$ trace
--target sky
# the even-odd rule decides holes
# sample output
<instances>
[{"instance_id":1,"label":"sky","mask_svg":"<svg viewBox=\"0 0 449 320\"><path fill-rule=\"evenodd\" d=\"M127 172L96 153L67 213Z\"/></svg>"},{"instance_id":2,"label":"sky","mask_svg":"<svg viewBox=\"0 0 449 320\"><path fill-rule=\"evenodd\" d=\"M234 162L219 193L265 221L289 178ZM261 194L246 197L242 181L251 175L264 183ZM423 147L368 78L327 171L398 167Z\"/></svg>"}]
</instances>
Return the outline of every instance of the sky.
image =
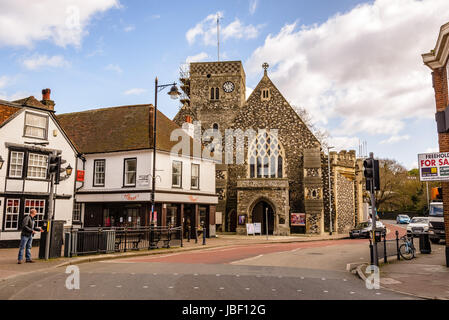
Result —
<instances>
[{"instance_id":1,"label":"sky","mask_svg":"<svg viewBox=\"0 0 449 320\"><path fill-rule=\"evenodd\" d=\"M449 21L449 2L445 0L384 0L368 1L346 0L237 0L219 1L211 0L181 1L111 0L0 0L0 99L11 101L32 95L40 100L42 88L51 88L57 114L114 106L154 103L154 81L157 76L161 85L178 82L180 67L187 62L217 60L216 16L220 15L220 60L242 60L247 77L247 93L251 92L263 75L262 62L270 65L268 75L291 104L306 109L317 127L330 133L330 144L337 150L358 148L360 141L366 141L369 152L374 152L375 157L395 159L409 169L417 166L417 154L438 151L435 117L435 103L430 69L423 65L421 55L435 48L440 26ZM161 92L158 96L158 108L172 119L181 107L179 103Z\"/></svg>"}]
</instances>

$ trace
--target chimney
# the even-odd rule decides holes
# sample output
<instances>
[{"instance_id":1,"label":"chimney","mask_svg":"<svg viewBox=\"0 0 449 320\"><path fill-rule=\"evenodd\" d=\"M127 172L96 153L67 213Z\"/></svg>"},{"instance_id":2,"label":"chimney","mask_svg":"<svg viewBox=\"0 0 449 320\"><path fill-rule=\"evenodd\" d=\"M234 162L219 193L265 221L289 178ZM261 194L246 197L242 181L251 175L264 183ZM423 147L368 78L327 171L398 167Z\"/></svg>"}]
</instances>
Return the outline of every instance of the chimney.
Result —
<instances>
[{"instance_id":1,"label":"chimney","mask_svg":"<svg viewBox=\"0 0 449 320\"><path fill-rule=\"evenodd\" d=\"M42 90L42 99L41 103L45 105L50 110L54 111L55 102L54 101L50 99L51 90L48 88Z\"/></svg>"},{"instance_id":2,"label":"chimney","mask_svg":"<svg viewBox=\"0 0 449 320\"><path fill-rule=\"evenodd\" d=\"M187 115L185 118L185 122L183 123L182 127L187 134L191 137L194 138L194 132L195 126L194 128L193 122L191 116Z\"/></svg>"}]
</instances>

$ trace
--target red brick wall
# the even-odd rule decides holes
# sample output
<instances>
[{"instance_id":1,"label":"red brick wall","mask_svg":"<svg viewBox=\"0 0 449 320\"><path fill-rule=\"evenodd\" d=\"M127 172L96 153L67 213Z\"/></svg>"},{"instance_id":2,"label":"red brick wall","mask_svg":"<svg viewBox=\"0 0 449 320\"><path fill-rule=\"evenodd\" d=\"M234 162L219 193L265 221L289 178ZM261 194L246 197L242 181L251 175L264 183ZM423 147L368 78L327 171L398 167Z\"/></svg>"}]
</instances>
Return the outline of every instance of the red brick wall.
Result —
<instances>
[{"instance_id":1,"label":"red brick wall","mask_svg":"<svg viewBox=\"0 0 449 320\"><path fill-rule=\"evenodd\" d=\"M449 105L447 72L445 67L434 70L432 74L433 80L433 84L435 92L436 110L438 111L442 111ZM444 217L445 225L445 229L446 235L449 235L449 183L447 182L442 183L443 193ZM439 133L439 144L440 152L449 152L449 133ZM446 241L446 246L449 247L449 241Z\"/></svg>"},{"instance_id":2,"label":"red brick wall","mask_svg":"<svg viewBox=\"0 0 449 320\"><path fill-rule=\"evenodd\" d=\"M9 106L1 105L0 106L0 125L3 123L16 112L20 109L18 108Z\"/></svg>"}]
</instances>

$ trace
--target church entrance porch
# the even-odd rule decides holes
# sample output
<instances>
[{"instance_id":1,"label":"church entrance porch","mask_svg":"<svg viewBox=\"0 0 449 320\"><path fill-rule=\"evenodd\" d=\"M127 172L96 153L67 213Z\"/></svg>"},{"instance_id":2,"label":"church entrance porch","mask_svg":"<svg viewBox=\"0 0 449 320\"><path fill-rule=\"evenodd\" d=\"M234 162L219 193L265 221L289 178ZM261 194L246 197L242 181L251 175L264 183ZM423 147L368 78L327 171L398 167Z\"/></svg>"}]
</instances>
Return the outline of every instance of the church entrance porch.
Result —
<instances>
[{"instance_id":1,"label":"church entrance porch","mask_svg":"<svg viewBox=\"0 0 449 320\"><path fill-rule=\"evenodd\" d=\"M262 233L263 235L267 234L267 222L268 224L268 234L273 236L275 218L274 220L275 215L274 211L270 204L264 201L259 201L254 207L252 211L252 223L261 223L262 229Z\"/></svg>"},{"instance_id":2,"label":"church entrance porch","mask_svg":"<svg viewBox=\"0 0 449 320\"><path fill-rule=\"evenodd\" d=\"M237 225L236 232L240 235L246 235L246 223L262 223L262 233L265 234L267 225L266 220L266 213L268 213L268 233L274 235L290 235L289 218L289 185L287 179L237 179Z\"/></svg>"}]
</instances>

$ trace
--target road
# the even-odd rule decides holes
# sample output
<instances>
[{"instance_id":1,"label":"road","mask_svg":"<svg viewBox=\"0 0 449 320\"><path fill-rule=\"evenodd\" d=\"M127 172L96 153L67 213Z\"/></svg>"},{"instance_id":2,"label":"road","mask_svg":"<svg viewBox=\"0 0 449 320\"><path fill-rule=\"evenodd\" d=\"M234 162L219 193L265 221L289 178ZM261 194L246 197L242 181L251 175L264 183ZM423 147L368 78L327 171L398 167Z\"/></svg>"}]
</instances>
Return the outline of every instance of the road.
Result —
<instances>
[{"instance_id":1,"label":"road","mask_svg":"<svg viewBox=\"0 0 449 320\"><path fill-rule=\"evenodd\" d=\"M345 270L347 263L365 261L369 261L368 239L353 240L349 240L242 245L154 256L139 257L83 264L79 265L80 275L80 290L69 290L65 287L67 276L65 268L54 269L19 277L0 283L0 299L86 299L90 300L113 299L130 299L134 300L151 299L192 300L228 299L245 300L261 299L266 300L328 299L351 300L357 299L370 300L411 299L410 297L384 290L368 290L360 279Z\"/></svg>"}]
</instances>

